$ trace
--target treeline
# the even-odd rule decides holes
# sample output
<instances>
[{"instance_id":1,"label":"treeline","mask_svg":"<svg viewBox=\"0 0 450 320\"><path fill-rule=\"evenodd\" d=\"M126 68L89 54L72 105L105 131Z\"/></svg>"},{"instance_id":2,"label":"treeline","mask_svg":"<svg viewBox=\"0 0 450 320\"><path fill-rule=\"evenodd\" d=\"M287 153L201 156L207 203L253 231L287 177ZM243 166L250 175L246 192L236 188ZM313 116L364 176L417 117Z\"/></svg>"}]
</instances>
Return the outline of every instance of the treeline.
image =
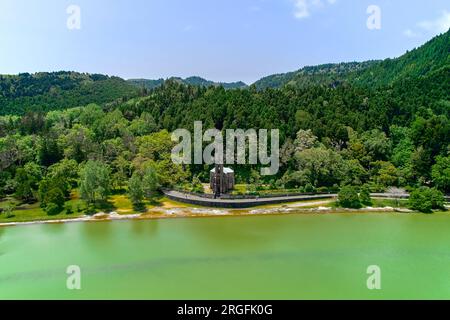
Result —
<instances>
[{"instance_id":1,"label":"treeline","mask_svg":"<svg viewBox=\"0 0 450 320\"><path fill-rule=\"evenodd\" d=\"M40 110L44 112L81 106L91 103L103 104L118 99L122 99L126 100L139 94L139 89L120 78L96 74L84 74L73 72L55 72L53 73L44 73L11 75L0 75L0 115L23 115L29 110Z\"/></svg>"},{"instance_id":2,"label":"treeline","mask_svg":"<svg viewBox=\"0 0 450 320\"><path fill-rule=\"evenodd\" d=\"M215 87L221 86L227 89L242 89L248 87L243 81L227 83L221 82L215 82L196 76L194 76L184 79L177 77L173 77L167 80L161 79L154 80L144 79L131 79L127 80L127 82L136 86L142 89L154 89L163 85L167 81L174 81L186 85L199 86L204 87L217 86Z\"/></svg>"}]
</instances>

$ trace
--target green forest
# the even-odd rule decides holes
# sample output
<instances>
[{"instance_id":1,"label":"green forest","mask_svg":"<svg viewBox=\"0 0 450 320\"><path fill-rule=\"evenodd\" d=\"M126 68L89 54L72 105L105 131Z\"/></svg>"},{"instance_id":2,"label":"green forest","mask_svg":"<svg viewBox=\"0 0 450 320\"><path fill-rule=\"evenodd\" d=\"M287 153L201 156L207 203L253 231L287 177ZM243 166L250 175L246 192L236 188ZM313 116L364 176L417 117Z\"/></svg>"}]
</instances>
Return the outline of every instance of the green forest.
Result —
<instances>
[{"instance_id":1,"label":"green forest","mask_svg":"<svg viewBox=\"0 0 450 320\"><path fill-rule=\"evenodd\" d=\"M50 215L73 210L66 205L75 189L90 209L108 201L108 196L115 192L126 192L133 204L139 205L145 199L150 199L162 188L183 188L196 191L200 183L208 182L210 166L176 166L171 160L172 143L170 132L182 127L193 131L194 121L203 121L204 128L231 129L280 129L281 167L277 176L261 177L257 166L235 166L237 182L250 185L253 194L263 190L295 190L299 192L340 191L351 193L351 188L381 193L391 187L400 187L413 192L412 201L421 212L442 207L442 195L450 192L450 31L396 59L309 67L292 73L267 77L248 87L241 83L235 88L202 81L192 84L174 78L155 82L129 81L114 77L67 72L28 74L0 77L0 197L12 197L21 203L38 203ZM429 203L426 208L419 208L424 201Z\"/></svg>"}]
</instances>

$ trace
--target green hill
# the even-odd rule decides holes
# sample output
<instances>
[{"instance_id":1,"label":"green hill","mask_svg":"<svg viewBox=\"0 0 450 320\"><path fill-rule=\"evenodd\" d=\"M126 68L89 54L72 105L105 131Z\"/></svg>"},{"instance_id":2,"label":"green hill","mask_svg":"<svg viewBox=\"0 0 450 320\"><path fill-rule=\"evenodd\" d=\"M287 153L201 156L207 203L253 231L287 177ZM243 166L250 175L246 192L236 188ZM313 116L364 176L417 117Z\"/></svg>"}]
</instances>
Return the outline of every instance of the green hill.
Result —
<instances>
[{"instance_id":1,"label":"green hill","mask_svg":"<svg viewBox=\"0 0 450 320\"><path fill-rule=\"evenodd\" d=\"M287 85L295 86L301 88L317 85L329 87L335 87L340 84L344 83L351 74L368 68L378 63L378 61L368 61L363 63L356 62L333 64L325 64L317 66L308 66L294 72L272 75L261 79L254 84L257 89L274 88L278 88Z\"/></svg>"},{"instance_id":2,"label":"green hill","mask_svg":"<svg viewBox=\"0 0 450 320\"><path fill-rule=\"evenodd\" d=\"M305 67L297 71L282 74L272 75L261 79L254 84L257 89L274 88L279 88L287 85L302 88L316 85L330 87L335 87L345 83L359 86L372 87L381 87L412 79L426 78L433 73L440 72L450 65L450 31L449 31L434 38L422 46L406 53L400 57L393 59L387 59L380 61L373 61L333 64Z\"/></svg>"},{"instance_id":3,"label":"green hill","mask_svg":"<svg viewBox=\"0 0 450 320\"><path fill-rule=\"evenodd\" d=\"M400 81L405 81L409 79L418 79L425 78L434 73L440 72L450 65L450 31L436 37L420 47L408 52L400 57L393 59L387 59L379 62L366 69L354 74L350 77L350 81L356 84L367 86L373 86L380 87L393 84Z\"/></svg>"},{"instance_id":4,"label":"green hill","mask_svg":"<svg viewBox=\"0 0 450 320\"><path fill-rule=\"evenodd\" d=\"M23 114L29 109L47 111L82 106L91 103L103 104L124 97L132 97L137 95L138 89L120 78L96 74L88 74L73 72L55 72L51 73L40 73L30 74L26 73L17 75L0 75L0 115L11 114Z\"/></svg>"}]
</instances>

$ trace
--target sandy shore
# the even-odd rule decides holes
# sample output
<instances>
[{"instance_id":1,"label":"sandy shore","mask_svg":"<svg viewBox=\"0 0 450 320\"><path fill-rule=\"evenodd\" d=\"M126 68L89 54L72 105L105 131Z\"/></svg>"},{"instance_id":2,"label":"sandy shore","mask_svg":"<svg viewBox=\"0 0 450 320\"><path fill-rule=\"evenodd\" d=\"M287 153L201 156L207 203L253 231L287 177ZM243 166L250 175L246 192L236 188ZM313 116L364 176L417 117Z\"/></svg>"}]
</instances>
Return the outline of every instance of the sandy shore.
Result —
<instances>
[{"instance_id":1,"label":"sandy shore","mask_svg":"<svg viewBox=\"0 0 450 320\"><path fill-rule=\"evenodd\" d=\"M248 209L229 209L207 208L201 207L195 208L180 207L158 208L145 213L123 214L118 214L117 212L105 213L101 212L91 216L86 216L70 219L40 220L25 222L16 222L0 223L0 227L17 226L43 224L54 224L84 222L99 222L125 220L148 220L155 219L178 218L233 216L275 215L298 214L326 214L352 212L354 213L361 212L393 212L408 213L413 211L406 209L395 209L391 207L379 208L373 208L369 207L357 210L353 209L346 209L327 207L325 205L330 204L333 200L318 201L303 203L294 203L283 205L277 205L260 208Z\"/></svg>"}]
</instances>

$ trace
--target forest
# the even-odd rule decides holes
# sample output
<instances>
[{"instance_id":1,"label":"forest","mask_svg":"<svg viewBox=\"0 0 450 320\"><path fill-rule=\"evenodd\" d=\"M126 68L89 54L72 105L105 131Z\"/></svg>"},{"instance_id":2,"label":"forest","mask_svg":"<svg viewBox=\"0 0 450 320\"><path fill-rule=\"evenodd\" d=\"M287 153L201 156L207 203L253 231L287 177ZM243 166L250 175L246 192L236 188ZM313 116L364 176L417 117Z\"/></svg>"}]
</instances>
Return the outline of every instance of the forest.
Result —
<instances>
[{"instance_id":1,"label":"forest","mask_svg":"<svg viewBox=\"0 0 450 320\"><path fill-rule=\"evenodd\" d=\"M204 128L231 129L280 129L281 167L277 176L261 177L257 166L235 166L237 183L247 184L250 191L256 194L263 189L307 192L348 190L349 187L381 193L391 187L400 187L412 192L418 204L428 199L432 208L442 207L441 195L450 192L450 41L448 32L397 59L312 67L291 74L268 77L248 87L230 89L220 85L187 84L176 79L168 79L151 88L143 87L141 81L134 85L120 78L64 72L0 77L0 197L13 197L21 203L38 203L50 215L73 209L65 206L75 189L92 211L112 193L123 190L137 207L146 199L150 199L162 188L180 188L201 192L200 184L209 180L209 166L175 166L170 157L173 146L170 133L179 128L193 129L194 121L203 121Z\"/></svg>"}]
</instances>

